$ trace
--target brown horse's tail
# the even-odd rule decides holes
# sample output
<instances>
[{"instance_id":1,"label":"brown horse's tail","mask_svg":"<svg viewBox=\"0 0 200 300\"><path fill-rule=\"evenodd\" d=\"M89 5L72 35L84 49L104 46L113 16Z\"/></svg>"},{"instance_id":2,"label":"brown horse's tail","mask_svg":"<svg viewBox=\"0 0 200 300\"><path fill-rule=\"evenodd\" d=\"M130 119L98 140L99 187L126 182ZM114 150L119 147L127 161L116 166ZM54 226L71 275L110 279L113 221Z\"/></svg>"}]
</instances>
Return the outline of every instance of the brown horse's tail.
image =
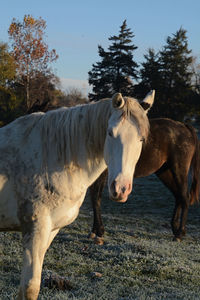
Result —
<instances>
[{"instance_id":1,"label":"brown horse's tail","mask_svg":"<svg viewBox=\"0 0 200 300\"><path fill-rule=\"evenodd\" d=\"M187 124L188 129L190 130L193 136L195 144L195 149L191 163L192 181L191 180L190 195L190 205L193 205L196 201L197 203L199 202L200 184L200 141L199 141L196 133L194 127Z\"/></svg>"}]
</instances>

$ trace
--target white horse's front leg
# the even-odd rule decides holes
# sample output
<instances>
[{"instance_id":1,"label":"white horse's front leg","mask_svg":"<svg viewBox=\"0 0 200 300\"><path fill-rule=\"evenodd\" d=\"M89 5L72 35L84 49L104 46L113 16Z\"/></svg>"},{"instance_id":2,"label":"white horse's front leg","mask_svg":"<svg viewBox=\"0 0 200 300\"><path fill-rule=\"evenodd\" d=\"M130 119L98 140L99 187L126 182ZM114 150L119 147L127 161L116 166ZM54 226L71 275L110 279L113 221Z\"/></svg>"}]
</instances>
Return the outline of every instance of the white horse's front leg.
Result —
<instances>
[{"instance_id":1,"label":"white horse's front leg","mask_svg":"<svg viewBox=\"0 0 200 300\"><path fill-rule=\"evenodd\" d=\"M51 220L49 216L42 216L40 220L38 220L30 225L28 222L29 229L25 233L23 237L23 267L21 275L20 288L18 299L37 300L40 288L42 267L45 253L52 240L55 235L51 233Z\"/></svg>"}]
</instances>

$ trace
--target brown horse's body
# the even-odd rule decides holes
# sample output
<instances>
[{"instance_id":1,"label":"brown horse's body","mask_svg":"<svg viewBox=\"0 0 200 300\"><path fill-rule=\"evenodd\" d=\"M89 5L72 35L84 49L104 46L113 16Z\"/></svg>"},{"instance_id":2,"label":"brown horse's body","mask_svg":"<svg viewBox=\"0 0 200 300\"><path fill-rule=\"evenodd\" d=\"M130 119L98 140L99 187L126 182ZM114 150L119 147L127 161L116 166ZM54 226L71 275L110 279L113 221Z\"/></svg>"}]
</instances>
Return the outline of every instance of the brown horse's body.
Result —
<instances>
[{"instance_id":1,"label":"brown horse's body","mask_svg":"<svg viewBox=\"0 0 200 300\"><path fill-rule=\"evenodd\" d=\"M185 232L185 227L189 205L199 201L200 177L200 156L198 139L195 131L192 126L168 119L161 118L150 120L150 133L146 144L144 144L140 158L136 166L134 177L144 177L149 175L155 173L158 177L169 189L173 194L175 198L175 206L171 224L175 239L181 239ZM104 229L102 221L100 208L101 204L101 195L107 176L107 171L105 171L90 188L90 192L93 206L94 216L94 222L92 232L92 236L97 236L97 242L102 243L102 238L104 233ZM192 171L192 181L190 191L188 188L188 174L191 167Z\"/></svg>"}]
</instances>

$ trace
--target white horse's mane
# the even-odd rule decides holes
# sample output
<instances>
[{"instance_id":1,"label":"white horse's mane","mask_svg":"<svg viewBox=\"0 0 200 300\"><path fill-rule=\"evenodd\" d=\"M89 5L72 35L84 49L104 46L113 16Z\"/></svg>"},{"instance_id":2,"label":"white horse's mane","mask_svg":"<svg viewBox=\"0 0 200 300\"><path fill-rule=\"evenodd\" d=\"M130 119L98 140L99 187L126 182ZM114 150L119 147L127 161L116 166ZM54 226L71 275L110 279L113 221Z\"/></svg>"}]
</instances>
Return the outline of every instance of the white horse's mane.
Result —
<instances>
[{"instance_id":1,"label":"white horse's mane","mask_svg":"<svg viewBox=\"0 0 200 300\"><path fill-rule=\"evenodd\" d=\"M113 109L111 99L105 99L85 105L79 105L74 107L68 108L65 107L43 113L35 113L30 116L26 116L25 118L33 118L26 129L26 136L30 133L36 124L40 129L41 138L43 145L43 151L48 155L48 149L53 150L58 160L63 161L64 165L70 165L71 163L79 165L82 157L86 154L89 158L96 159L102 154L105 140L108 121ZM139 134L145 139L147 138L149 129L149 121L143 109L135 98L124 97L125 101L125 104L122 110L122 118L125 117L137 124Z\"/></svg>"},{"instance_id":2,"label":"white horse's mane","mask_svg":"<svg viewBox=\"0 0 200 300\"><path fill-rule=\"evenodd\" d=\"M112 106L110 101L99 101L99 102L67 108L65 107L47 112L40 121L41 125L41 137L47 149L52 146L55 147L55 152L59 161L63 161L64 165L74 164L79 165L86 153L89 158L97 158L102 155L102 150L104 145L106 133L107 124L111 111Z\"/></svg>"}]
</instances>

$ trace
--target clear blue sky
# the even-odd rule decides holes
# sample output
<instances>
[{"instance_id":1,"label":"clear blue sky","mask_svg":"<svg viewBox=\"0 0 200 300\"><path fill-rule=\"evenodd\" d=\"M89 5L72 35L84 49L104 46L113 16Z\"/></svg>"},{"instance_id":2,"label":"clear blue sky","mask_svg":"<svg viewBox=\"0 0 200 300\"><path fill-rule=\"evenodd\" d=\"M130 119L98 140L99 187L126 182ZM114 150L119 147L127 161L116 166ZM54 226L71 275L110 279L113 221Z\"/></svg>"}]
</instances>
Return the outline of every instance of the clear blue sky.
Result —
<instances>
[{"instance_id":1,"label":"clear blue sky","mask_svg":"<svg viewBox=\"0 0 200 300\"><path fill-rule=\"evenodd\" d=\"M47 42L50 48L55 48L59 55L59 59L54 66L58 76L67 80L74 79L73 84L81 80L87 80L88 76L88 71L91 70L92 64L99 60L97 48L98 44L102 45L105 49L109 44L108 37L118 33L120 26L125 18L128 26L132 30L135 36L132 41L138 48L135 52L135 60L139 63L143 60L143 56L149 47L153 48L157 51L165 44L166 38L174 33L182 26L187 32L189 44L189 48L193 50L193 55L200 57L200 0L150 0L125 0L121 1L115 0L45 0L13 0L5 1L1 0L0 7L0 41L4 42L8 42L8 37L7 30L13 18L15 18L22 21L25 14L30 14L35 18L41 17L47 22Z\"/></svg>"}]
</instances>

